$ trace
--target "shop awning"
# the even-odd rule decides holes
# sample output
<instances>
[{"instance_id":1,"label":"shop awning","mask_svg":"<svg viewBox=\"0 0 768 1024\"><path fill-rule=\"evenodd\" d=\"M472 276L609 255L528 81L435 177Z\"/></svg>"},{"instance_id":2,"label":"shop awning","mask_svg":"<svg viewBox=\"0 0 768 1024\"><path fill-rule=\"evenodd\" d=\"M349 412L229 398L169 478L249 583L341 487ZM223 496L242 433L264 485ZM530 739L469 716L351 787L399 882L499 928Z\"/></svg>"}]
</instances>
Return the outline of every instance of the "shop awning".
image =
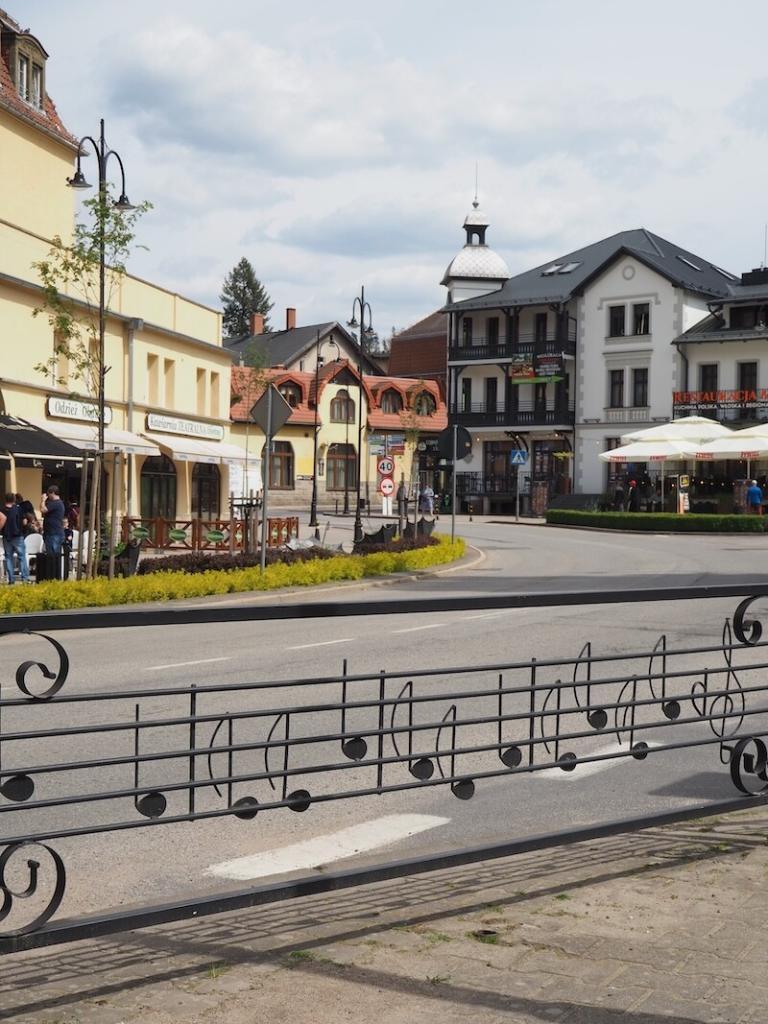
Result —
<instances>
[{"instance_id":1,"label":"shop awning","mask_svg":"<svg viewBox=\"0 0 768 1024\"><path fill-rule=\"evenodd\" d=\"M98 428L96 424L64 421L55 423L33 420L33 424L44 429L55 429L58 436L83 451L96 451L98 447ZM105 449L112 451L149 456L160 456L160 448L141 436L128 431L105 427L104 432Z\"/></svg>"},{"instance_id":2,"label":"shop awning","mask_svg":"<svg viewBox=\"0 0 768 1024\"><path fill-rule=\"evenodd\" d=\"M142 435L155 444L173 459L182 462L193 462L213 464L234 464L246 462L246 451L241 447L223 442L211 442L179 435L162 435L150 433ZM251 455L249 461L253 461L255 456Z\"/></svg>"},{"instance_id":3,"label":"shop awning","mask_svg":"<svg viewBox=\"0 0 768 1024\"><path fill-rule=\"evenodd\" d=\"M27 420L7 415L0 415L0 452L6 458L11 455L18 466L25 467L42 466L49 463L79 462L83 459L81 451L44 429Z\"/></svg>"}]
</instances>

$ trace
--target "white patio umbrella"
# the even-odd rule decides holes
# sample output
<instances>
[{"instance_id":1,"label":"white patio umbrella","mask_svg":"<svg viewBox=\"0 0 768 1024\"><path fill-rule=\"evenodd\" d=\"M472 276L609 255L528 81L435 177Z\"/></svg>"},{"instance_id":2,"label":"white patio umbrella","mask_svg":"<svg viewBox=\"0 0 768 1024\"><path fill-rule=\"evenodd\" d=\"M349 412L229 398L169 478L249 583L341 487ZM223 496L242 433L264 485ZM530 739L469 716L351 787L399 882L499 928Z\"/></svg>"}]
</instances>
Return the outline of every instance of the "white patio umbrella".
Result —
<instances>
[{"instance_id":1,"label":"white patio umbrella","mask_svg":"<svg viewBox=\"0 0 768 1024\"><path fill-rule=\"evenodd\" d=\"M763 425L763 433L757 433L759 428L755 427L733 432L727 437L722 437L708 442L700 447L695 456L696 460L710 460L721 461L731 459L743 460L747 462L747 476L750 476L751 462L764 456L768 456L768 425Z\"/></svg>"},{"instance_id":2,"label":"white patio umbrella","mask_svg":"<svg viewBox=\"0 0 768 1024\"><path fill-rule=\"evenodd\" d=\"M626 443L646 441L672 441L689 442L695 444L701 444L713 439L730 436L733 432L727 427L707 417L695 416L689 416L677 419L648 428L630 432L621 436L622 442Z\"/></svg>"},{"instance_id":3,"label":"white patio umbrella","mask_svg":"<svg viewBox=\"0 0 768 1024\"><path fill-rule=\"evenodd\" d=\"M607 462L643 462L648 463L657 462L661 463L661 497L663 503L664 495L664 470L666 462L683 461L695 458L697 449L695 444L680 440L649 439L636 441L599 454L601 460Z\"/></svg>"}]
</instances>

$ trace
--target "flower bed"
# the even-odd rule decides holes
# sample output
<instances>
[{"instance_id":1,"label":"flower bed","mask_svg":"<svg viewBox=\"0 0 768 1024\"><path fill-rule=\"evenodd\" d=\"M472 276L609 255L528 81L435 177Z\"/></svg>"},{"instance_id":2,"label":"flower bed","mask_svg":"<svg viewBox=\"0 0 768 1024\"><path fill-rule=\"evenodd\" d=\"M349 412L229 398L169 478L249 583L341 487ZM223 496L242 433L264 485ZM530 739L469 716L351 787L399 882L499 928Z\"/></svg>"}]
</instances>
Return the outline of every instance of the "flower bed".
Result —
<instances>
[{"instance_id":1,"label":"flower bed","mask_svg":"<svg viewBox=\"0 0 768 1024\"><path fill-rule=\"evenodd\" d=\"M164 601L220 594L275 590L288 587L299 587L379 576L422 569L456 560L464 554L465 542L460 537L452 544L448 538L440 537L437 544L400 551L384 551L366 555L339 555L268 565L263 574L258 566L229 569L209 569L205 571L161 571L110 581L104 578L84 581L47 582L32 586L13 585L0 591L0 613L7 614Z\"/></svg>"}]
</instances>

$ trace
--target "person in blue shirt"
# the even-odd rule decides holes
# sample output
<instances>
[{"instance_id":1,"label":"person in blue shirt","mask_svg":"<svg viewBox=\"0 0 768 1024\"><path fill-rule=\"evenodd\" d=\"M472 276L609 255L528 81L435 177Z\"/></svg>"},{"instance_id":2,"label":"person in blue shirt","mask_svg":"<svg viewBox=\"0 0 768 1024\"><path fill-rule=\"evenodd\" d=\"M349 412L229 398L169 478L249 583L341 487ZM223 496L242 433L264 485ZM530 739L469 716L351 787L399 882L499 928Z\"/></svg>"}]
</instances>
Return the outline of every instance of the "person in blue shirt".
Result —
<instances>
[{"instance_id":1,"label":"person in blue shirt","mask_svg":"<svg viewBox=\"0 0 768 1024\"><path fill-rule=\"evenodd\" d=\"M762 515L763 492L756 480L752 480L746 494L747 500L748 512L757 515Z\"/></svg>"},{"instance_id":2,"label":"person in blue shirt","mask_svg":"<svg viewBox=\"0 0 768 1024\"><path fill-rule=\"evenodd\" d=\"M43 523L43 537L46 553L52 555L57 555L61 553L64 540L64 529L65 507L59 495L59 488L55 485L51 485L42 497L40 510Z\"/></svg>"}]
</instances>

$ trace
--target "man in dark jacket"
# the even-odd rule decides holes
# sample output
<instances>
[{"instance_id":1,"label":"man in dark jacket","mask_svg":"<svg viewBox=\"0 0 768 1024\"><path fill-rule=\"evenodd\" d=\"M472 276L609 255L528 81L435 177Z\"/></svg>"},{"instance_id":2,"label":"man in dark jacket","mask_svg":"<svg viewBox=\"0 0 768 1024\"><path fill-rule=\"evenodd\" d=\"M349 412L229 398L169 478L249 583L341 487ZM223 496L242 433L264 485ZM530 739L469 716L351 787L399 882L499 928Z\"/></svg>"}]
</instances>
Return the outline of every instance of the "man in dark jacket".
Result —
<instances>
[{"instance_id":1,"label":"man in dark jacket","mask_svg":"<svg viewBox=\"0 0 768 1024\"><path fill-rule=\"evenodd\" d=\"M13 584L15 579L14 555L18 560L19 570L22 583L26 583L30 581L24 536L25 519L21 507L17 504L13 493L7 493L4 500L3 513L5 517L5 522L2 529L7 578L8 584Z\"/></svg>"},{"instance_id":2,"label":"man in dark jacket","mask_svg":"<svg viewBox=\"0 0 768 1024\"><path fill-rule=\"evenodd\" d=\"M59 490L56 485L52 485L47 488L46 494L42 496L40 512L43 520L43 537L47 554L57 555L61 553L64 540L64 530L65 506L59 495Z\"/></svg>"}]
</instances>

